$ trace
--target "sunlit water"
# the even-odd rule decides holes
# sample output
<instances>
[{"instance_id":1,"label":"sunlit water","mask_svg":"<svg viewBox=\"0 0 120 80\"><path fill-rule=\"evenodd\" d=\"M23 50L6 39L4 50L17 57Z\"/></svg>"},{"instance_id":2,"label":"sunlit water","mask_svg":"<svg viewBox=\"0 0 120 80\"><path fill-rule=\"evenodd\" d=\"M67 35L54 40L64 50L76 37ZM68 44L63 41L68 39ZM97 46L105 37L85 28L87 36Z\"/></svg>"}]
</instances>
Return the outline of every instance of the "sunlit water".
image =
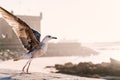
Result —
<instances>
[{"instance_id":1,"label":"sunlit water","mask_svg":"<svg viewBox=\"0 0 120 80\"><path fill-rule=\"evenodd\" d=\"M100 50L98 55L93 55L85 57L77 56L70 56L72 57L68 56L70 57L65 57L64 60L64 62L71 62L75 63L84 62L92 62L96 64L97 63L106 62L110 62L110 58L112 58L120 61L120 50ZM60 59L60 58L59 57L59 59Z\"/></svg>"}]
</instances>

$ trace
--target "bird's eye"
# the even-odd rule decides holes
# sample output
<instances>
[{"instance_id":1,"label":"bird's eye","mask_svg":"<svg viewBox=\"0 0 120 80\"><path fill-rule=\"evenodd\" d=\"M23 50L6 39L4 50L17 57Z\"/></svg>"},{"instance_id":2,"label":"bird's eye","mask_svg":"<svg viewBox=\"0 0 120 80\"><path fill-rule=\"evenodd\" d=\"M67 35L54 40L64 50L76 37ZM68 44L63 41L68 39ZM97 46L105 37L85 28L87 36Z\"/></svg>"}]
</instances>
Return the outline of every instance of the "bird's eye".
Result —
<instances>
[{"instance_id":1,"label":"bird's eye","mask_svg":"<svg viewBox=\"0 0 120 80\"><path fill-rule=\"evenodd\" d=\"M52 36L47 36L50 38Z\"/></svg>"}]
</instances>

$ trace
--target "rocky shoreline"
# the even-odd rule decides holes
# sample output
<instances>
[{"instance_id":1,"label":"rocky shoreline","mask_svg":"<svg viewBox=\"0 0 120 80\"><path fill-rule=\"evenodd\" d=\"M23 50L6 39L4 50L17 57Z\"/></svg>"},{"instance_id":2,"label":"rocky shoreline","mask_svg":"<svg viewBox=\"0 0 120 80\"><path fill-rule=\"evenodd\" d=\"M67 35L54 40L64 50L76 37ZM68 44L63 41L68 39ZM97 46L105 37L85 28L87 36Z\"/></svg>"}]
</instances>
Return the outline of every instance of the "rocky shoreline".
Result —
<instances>
[{"instance_id":1,"label":"rocky shoreline","mask_svg":"<svg viewBox=\"0 0 120 80\"><path fill-rule=\"evenodd\" d=\"M116 77L120 79L119 75L120 77L120 61L118 61L114 59L110 58L110 62L108 63L103 62L100 64L94 64L91 62L81 62L78 64L72 64L71 62L67 63L63 64L65 65L58 64L57 63L54 67L58 70L57 73L61 73L74 75L86 77L99 78L104 77L102 78L107 78L109 75L109 79L111 76L111 80L114 76L115 79Z\"/></svg>"}]
</instances>

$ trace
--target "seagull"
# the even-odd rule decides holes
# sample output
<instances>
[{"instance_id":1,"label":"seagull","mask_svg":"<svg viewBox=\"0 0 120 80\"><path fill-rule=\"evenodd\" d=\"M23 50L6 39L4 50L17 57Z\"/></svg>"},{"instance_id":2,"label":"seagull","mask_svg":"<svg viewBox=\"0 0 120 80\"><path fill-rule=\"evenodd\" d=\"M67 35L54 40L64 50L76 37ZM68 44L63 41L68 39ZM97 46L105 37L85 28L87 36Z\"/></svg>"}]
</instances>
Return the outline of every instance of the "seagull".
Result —
<instances>
[{"instance_id":1,"label":"seagull","mask_svg":"<svg viewBox=\"0 0 120 80\"><path fill-rule=\"evenodd\" d=\"M23 66L22 71L22 73L29 73L29 71L28 71L32 60L33 58L37 58L41 56L42 55L47 52L48 42L49 40L53 39L57 39L57 37L55 37L48 35L45 36L41 42L40 39L41 34L40 33L36 31L31 28L29 28L31 27L19 18L6 10L4 8L0 7L0 14L5 21L10 25L20 41L23 45L23 46L27 51L27 53L26 53L21 56L14 59L14 61L16 61L22 59L28 59L27 63ZM26 67L26 71L25 69Z\"/></svg>"}]
</instances>

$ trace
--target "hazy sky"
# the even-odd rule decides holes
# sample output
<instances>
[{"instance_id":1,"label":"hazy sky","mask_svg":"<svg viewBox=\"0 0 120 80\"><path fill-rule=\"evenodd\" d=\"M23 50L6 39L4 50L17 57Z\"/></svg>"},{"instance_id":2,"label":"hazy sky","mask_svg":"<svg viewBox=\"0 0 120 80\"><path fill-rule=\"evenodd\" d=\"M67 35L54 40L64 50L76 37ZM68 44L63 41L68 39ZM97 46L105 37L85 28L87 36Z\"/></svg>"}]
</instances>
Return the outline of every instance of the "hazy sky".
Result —
<instances>
[{"instance_id":1,"label":"hazy sky","mask_svg":"<svg viewBox=\"0 0 120 80\"><path fill-rule=\"evenodd\" d=\"M41 11L42 12L43 12L42 28L42 32L43 36L47 34L52 34L50 35L58 36L59 40L64 39L78 40L81 42L87 42L114 41L120 41L120 0L0 0L0 5L10 11L14 9L14 13L18 15L39 15Z\"/></svg>"}]
</instances>

